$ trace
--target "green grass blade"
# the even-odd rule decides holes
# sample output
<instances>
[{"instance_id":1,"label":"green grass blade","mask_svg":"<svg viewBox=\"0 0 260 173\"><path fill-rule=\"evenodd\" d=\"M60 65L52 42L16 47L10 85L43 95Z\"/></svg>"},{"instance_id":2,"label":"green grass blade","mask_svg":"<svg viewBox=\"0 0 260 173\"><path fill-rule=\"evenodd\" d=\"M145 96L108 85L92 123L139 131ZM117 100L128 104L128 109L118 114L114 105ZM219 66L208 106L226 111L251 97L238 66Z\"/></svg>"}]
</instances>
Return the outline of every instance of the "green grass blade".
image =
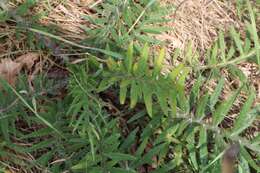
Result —
<instances>
[{"instance_id":1,"label":"green grass blade","mask_svg":"<svg viewBox=\"0 0 260 173\"><path fill-rule=\"evenodd\" d=\"M0 78L1 82L2 83L10 88L13 92L22 102L30 111L34 113L35 116L41 120L44 124L52 129L56 132L63 137L64 137L60 131L54 127L54 126L41 116L39 115L37 111L33 109L25 99L10 85L4 80Z\"/></svg>"}]
</instances>

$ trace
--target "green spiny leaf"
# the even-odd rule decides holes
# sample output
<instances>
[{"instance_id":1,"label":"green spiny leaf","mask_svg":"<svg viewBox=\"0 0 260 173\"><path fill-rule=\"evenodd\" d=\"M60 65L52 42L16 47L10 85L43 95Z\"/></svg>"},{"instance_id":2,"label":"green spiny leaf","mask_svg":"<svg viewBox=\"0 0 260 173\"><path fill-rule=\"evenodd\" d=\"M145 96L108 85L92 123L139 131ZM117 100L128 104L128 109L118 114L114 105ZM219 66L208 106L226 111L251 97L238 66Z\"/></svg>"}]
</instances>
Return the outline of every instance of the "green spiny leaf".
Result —
<instances>
[{"instance_id":1,"label":"green spiny leaf","mask_svg":"<svg viewBox=\"0 0 260 173\"><path fill-rule=\"evenodd\" d=\"M252 166L258 173L260 170L259 164L258 166L253 159L252 158L252 157L245 148L241 146L240 148L240 152L242 156L243 157L246 159L250 166Z\"/></svg>"},{"instance_id":2,"label":"green spiny leaf","mask_svg":"<svg viewBox=\"0 0 260 173\"><path fill-rule=\"evenodd\" d=\"M206 107L208 102L209 96L208 92L207 94L204 95L199 101L197 105L196 116L199 120L202 120L204 118L205 114Z\"/></svg>"},{"instance_id":3,"label":"green spiny leaf","mask_svg":"<svg viewBox=\"0 0 260 173\"><path fill-rule=\"evenodd\" d=\"M137 102L139 97L140 97L140 94L142 94L141 91L140 85L137 84L136 81L132 81L131 83L130 96L130 107L133 108L134 108Z\"/></svg>"},{"instance_id":4,"label":"green spiny leaf","mask_svg":"<svg viewBox=\"0 0 260 173\"><path fill-rule=\"evenodd\" d=\"M210 98L210 104L211 110L214 110L214 107L219 99L219 98L221 94L222 89L224 85L225 79L223 76L219 81L218 84L215 89Z\"/></svg>"},{"instance_id":5,"label":"green spiny leaf","mask_svg":"<svg viewBox=\"0 0 260 173\"><path fill-rule=\"evenodd\" d=\"M132 69L134 58L133 52L134 54L133 49L133 43L132 41L128 48L127 53L127 57L125 59L125 64L128 72L130 73Z\"/></svg>"},{"instance_id":6,"label":"green spiny leaf","mask_svg":"<svg viewBox=\"0 0 260 173\"><path fill-rule=\"evenodd\" d=\"M242 88L241 86L232 96L228 98L229 99L220 104L216 110L213 115L213 125L216 126L224 120L225 116L227 116L228 113L233 105L233 104L235 101L235 100L239 94Z\"/></svg>"},{"instance_id":7,"label":"green spiny leaf","mask_svg":"<svg viewBox=\"0 0 260 173\"><path fill-rule=\"evenodd\" d=\"M145 105L148 113L151 118L152 116L152 107L153 103L152 96L153 92L150 87L151 86L149 86L146 84L142 84L142 88L144 100Z\"/></svg>"},{"instance_id":8,"label":"green spiny leaf","mask_svg":"<svg viewBox=\"0 0 260 173\"><path fill-rule=\"evenodd\" d=\"M221 56L222 62L225 62L226 60L226 51L225 53L226 49L226 45L223 31L221 31L219 35L219 45L221 52Z\"/></svg>"},{"instance_id":9,"label":"green spiny leaf","mask_svg":"<svg viewBox=\"0 0 260 173\"><path fill-rule=\"evenodd\" d=\"M208 150L207 146L208 140L207 135L207 131L202 125L199 130L200 136L199 134L199 139L200 155L200 159L202 163L203 167L204 166L207 164L208 160Z\"/></svg>"},{"instance_id":10,"label":"green spiny leaf","mask_svg":"<svg viewBox=\"0 0 260 173\"><path fill-rule=\"evenodd\" d=\"M238 116L238 119L235 121L234 126L232 129L231 136L233 136L237 135L243 131L245 129L251 125L257 115L258 112L259 114L258 110L255 109L250 112L250 109L255 99L255 92L252 90L247 100L244 104Z\"/></svg>"},{"instance_id":11,"label":"green spiny leaf","mask_svg":"<svg viewBox=\"0 0 260 173\"><path fill-rule=\"evenodd\" d=\"M137 74L142 75L144 75L147 71L148 65L147 65L149 50L148 44L145 44L144 48L142 49L141 56L138 62L138 68L137 66L138 70L137 68Z\"/></svg>"},{"instance_id":12,"label":"green spiny leaf","mask_svg":"<svg viewBox=\"0 0 260 173\"><path fill-rule=\"evenodd\" d=\"M252 26L247 25L249 29L251 27L251 34L252 34L255 45L256 51L257 49L256 54L257 62L259 66L260 69L260 45L259 40L258 33L256 25L256 21L255 17L251 4L249 0L246 0L248 9L250 16L251 21L251 25Z\"/></svg>"},{"instance_id":13,"label":"green spiny leaf","mask_svg":"<svg viewBox=\"0 0 260 173\"><path fill-rule=\"evenodd\" d=\"M129 80L123 80L122 82L121 80L120 87L120 97L119 95L120 99L120 104L124 104L125 103L128 87L128 85L132 82Z\"/></svg>"},{"instance_id":14,"label":"green spiny leaf","mask_svg":"<svg viewBox=\"0 0 260 173\"><path fill-rule=\"evenodd\" d=\"M165 49L161 49L159 55L155 60L155 64L154 73L153 71L154 76L156 76L160 74L162 67L163 64L162 64L165 57L165 52L166 50Z\"/></svg>"},{"instance_id":15,"label":"green spiny leaf","mask_svg":"<svg viewBox=\"0 0 260 173\"><path fill-rule=\"evenodd\" d=\"M231 33L232 38L233 38L238 49L241 55L245 54L244 53L242 43L242 39L241 41L239 33L237 33L234 27L231 27L230 33Z\"/></svg>"},{"instance_id":16,"label":"green spiny leaf","mask_svg":"<svg viewBox=\"0 0 260 173\"><path fill-rule=\"evenodd\" d=\"M181 72L184 68L184 66L185 65L181 64L179 65L175 68L174 68L170 74L169 75L169 76L173 82L176 82L177 77L179 76Z\"/></svg>"},{"instance_id":17,"label":"green spiny leaf","mask_svg":"<svg viewBox=\"0 0 260 173\"><path fill-rule=\"evenodd\" d=\"M167 115L168 115L168 98L167 100L168 96L168 93L163 89L158 86L156 90L156 94L160 105L162 110L163 110L164 114Z\"/></svg>"}]
</instances>

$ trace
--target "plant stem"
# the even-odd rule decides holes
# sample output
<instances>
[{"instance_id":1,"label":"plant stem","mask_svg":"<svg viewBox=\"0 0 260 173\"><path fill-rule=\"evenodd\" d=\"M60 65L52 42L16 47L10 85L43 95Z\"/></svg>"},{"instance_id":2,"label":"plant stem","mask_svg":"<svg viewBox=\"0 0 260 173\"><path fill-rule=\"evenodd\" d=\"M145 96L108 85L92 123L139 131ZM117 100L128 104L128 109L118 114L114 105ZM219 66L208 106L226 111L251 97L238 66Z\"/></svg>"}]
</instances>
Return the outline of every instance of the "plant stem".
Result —
<instances>
[{"instance_id":1,"label":"plant stem","mask_svg":"<svg viewBox=\"0 0 260 173\"><path fill-rule=\"evenodd\" d=\"M253 50L248 53L249 54L243 55L242 55L230 61L224 62L218 64L212 65L208 65L202 66L198 69L200 70L204 70L212 68L219 68L224 67L231 64L236 64L241 62L251 57L252 56L256 55L257 51L260 51L257 49L253 49Z\"/></svg>"}]
</instances>

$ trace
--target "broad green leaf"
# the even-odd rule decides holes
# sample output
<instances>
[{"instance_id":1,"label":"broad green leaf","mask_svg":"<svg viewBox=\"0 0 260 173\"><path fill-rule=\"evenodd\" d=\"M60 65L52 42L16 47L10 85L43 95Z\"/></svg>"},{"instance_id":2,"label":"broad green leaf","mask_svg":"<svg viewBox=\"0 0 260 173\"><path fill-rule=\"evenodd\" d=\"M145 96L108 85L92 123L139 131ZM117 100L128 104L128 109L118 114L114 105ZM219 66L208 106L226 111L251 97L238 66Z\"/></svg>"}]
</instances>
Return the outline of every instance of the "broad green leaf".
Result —
<instances>
[{"instance_id":1,"label":"broad green leaf","mask_svg":"<svg viewBox=\"0 0 260 173\"><path fill-rule=\"evenodd\" d=\"M239 161L240 160L239 166L238 164L238 169L239 173L250 173L250 170L248 162L244 157L240 157Z\"/></svg>"},{"instance_id":2,"label":"broad green leaf","mask_svg":"<svg viewBox=\"0 0 260 173\"><path fill-rule=\"evenodd\" d=\"M171 73L169 75L170 79L174 82L176 82L177 77L179 76L181 72L184 68L184 66L185 65L181 64L179 65L173 69Z\"/></svg>"},{"instance_id":3,"label":"broad green leaf","mask_svg":"<svg viewBox=\"0 0 260 173\"><path fill-rule=\"evenodd\" d=\"M228 66L228 70L236 79L238 76L239 80L243 83L246 83L247 82L247 78L243 71L239 69L236 65L230 65Z\"/></svg>"},{"instance_id":4,"label":"broad green leaf","mask_svg":"<svg viewBox=\"0 0 260 173\"><path fill-rule=\"evenodd\" d=\"M236 51L234 47L235 46L231 46L229 49L226 59L227 60L231 59L234 55Z\"/></svg>"},{"instance_id":5,"label":"broad green leaf","mask_svg":"<svg viewBox=\"0 0 260 173\"><path fill-rule=\"evenodd\" d=\"M148 67L147 60L148 62L149 49L148 44L145 44L145 45L142 50L141 52L141 56L137 64L137 74L140 75L144 75L146 72Z\"/></svg>"},{"instance_id":6,"label":"broad green leaf","mask_svg":"<svg viewBox=\"0 0 260 173\"><path fill-rule=\"evenodd\" d=\"M196 104L198 97L199 99L200 94L198 93L200 93L200 89L203 84L204 84L204 80L205 80L203 76L201 74L195 82L191 90L191 92L189 100L191 107L195 106L195 102Z\"/></svg>"},{"instance_id":7,"label":"broad green leaf","mask_svg":"<svg viewBox=\"0 0 260 173\"><path fill-rule=\"evenodd\" d=\"M129 119L129 120L126 122L130 124L131 123L146 115L146 110L142 110L140 111Z\"/></svg>"},{"instance_id":8,"label":"broad green leaf","mask_svg":"<svg viewBox=\"0 0 260 173\"><path fill-rule=\"evenodd\" d=\"M225 78L223 76L219 81L215 89L210 98L210 104L211 110L214 110L214 107L218 101L221 94L221 92L225 82Z\"/></svg>"},{"instance_id":9,"label":"broad green leaf","mask_svg":"<svg viewBox=\"0 0 260 173\"><path fill-rule=\"evenodd\" d=\"M248 36L246 37L244 43L245 41L244 45L244 49L245 53L246 53L250 52L251 48L251 40L250 36Z\"/></svg>"},{"instance_id":10,"label":"broad green leaf","mask_svg":"<svg viewBox=\"0 0 260 173\"><path fill-rule=\"evenodd\" d=\"M258 133L256 137L251 141L253 145L260 145L260 133Z\"/></svg>"},{"instance_id":11,"label":"broad green leaf","mask_svg":"<svg viewBox=\"0 0 260 173\"><path fill-rule=\"evenodd\" d=\"M136 160L136 157L133 156L128 154L120 153L105 153L104 155L109 158L113 160L120 161L127 161L127 160L131 161Z\"/></svg>"},{"instance_id":12,"label":"broad green leaf","mask_svg":"<svg viewBox=\"0 0 260 173\"><path fill-rule=\"evenodd\" d=\"M106 62L107 65L109 70L114 71L116 69L117 65L114 59L110 58L108 58L108 60Z\"/></svg>"},{"instance_id":13,"label":"broad green leaf","mask_svg":"<svg viewBox=\"0 0 260 173\"><path fill-rule=\"evenodd\" d=\"M184 121L186 120L183 121L178 124L180 124L177 132L175 135L177 137L179 137L184 134L186 127L187 129L190 124L190 121L186 121L188 120Z\"/></svg>"},{"instance_id":14,"label":"broad green leaf","mask_svg":"<svg viewBox=\"0 0 260 173\"><path fill-rule=\"evenodd\" d=\"M253 9L252 10L251 2L248 0L246 0L249 13L251 21L251 25L252 26L247 25L249 29L251 27L251 33L253 37L254 42L256 50L257 50L256 53L257 62L260 68L260 41L258 35L258 31L256 25L256 21Z\"/></svg>"},{"instance_id":15,"label":"broad green leaf","mask_svg":"<svg viewBox=\"0 0 260 173\"><path fill-rule=\"evenodd\" d=\"M175 142L175 143L179 143L181 142L177 140L173 137L177 130L178 130L179 126L177 123L176 125L174 125L170 127L169 127L165 130L164 131L164 132L159 135L159 136L154 142L155 145L160 143L164 141L168 143Z\"/></svg>"},{"instance_id":16,"label":"broad green leaf","mask_svg":"<svg viewBox=\"0 0 260 173\"><path fill-rule=\"evenodd\" d=\"M154 117L152 117L152 120L146 125L141 134L141 138L144 139L149 138L152 134L153 136L154 131L158 128L159 128L160 124L161 124L161 120L163 115L161 114L159 115L158 115Z\"/></svg>"},{"instance_id":17,"label":"broad green leaf","mask_svg":"<svg viewBox=\"0 0 260 173\"><path fill-rule=\"evenodd\" d=\"M220 31L219 36L219 45L221 52L221 56L222 62L225 62L226 60L226 45L223 31Z\"/></svg>"},{"instance_id":18,"label":"broad green leaf","mask_svg":"<svg viewBox=\"0 0 260 173\"><path fill-rule=\"evenodd\" d=\"M186 139L188 143L187 146L189 153L189 159L191 163L195 169L196 170L198 170L198 163L197 161L195 149L196 149L195 142L195 134L198 129L199 128L195 128L187 137Z\"/></svg>"},{"instance_id":19,"label":"broad green leaf","mask_svg":"<svg viewBox=\"0 0 260 173\"><path fill-rule=\"evenodd\" d=\"M128 135L126 139L124 139L123 144L121 146L122 149L126 150L126 149L130 150L129 146L130 147L133 143L134 145L134 143L136 139L136 134L138 130L138 127L136 128Z\"/></svg>"},{"instance_id":20,"label":"broad green leaf","mask_svg":"<svg viewBox=\"0 0 260 173\"><path fill-rule=\"evenodd\" d=\"M35 163L42 165L46 165L46 167L49 163L49 162L52 158L52 157L55 153L52 151L51 151L44 153L44 154L35 160Z\"/></svg>"},{"instance_id":21,"label":"broad green leaf","mask_svg":"<svg viewBox=\"0 0 260 173\"><path fill-rule=\"evenodd\" d=\"M241 39L240 38L239 32L238 34L233 26L232 28L231 26L231 28L230 32L233 39L234 40L237 47L241 55L245 54L244 53L242 43L243 43Z\"/></svg>"},{"instance_id":22,"label":"broad green leaf","mask_svg":"<svg viewBox=\"0 0 260 173\"><path fill-rule=\"evenodd\" d=\"M27 14L29 10L34 4L35 6L36 2L35 0L28 0L26 1L19 6L16 10L17 15L22 16L26 14L26 12Z\"/></svg>"},{"instance_id":23,"label":"broad green leaf","mask_svg":"<svg viewBox=\"0 0 260 173\"><path fill-rule=\"evenodd\" d=\"M244 130L251 125L258 113L259 115L260 111L258 112L257 108L250 111L250 109L255 99L255 92L252 90L247 100L244 104L239 114L237 119L235 120L234 125L234 126L231 131L231 136L234 136L239 134Z\"/></svg>"},{"instance_id":24,"label":"broad green leaf","mask_svg":"<svg viewBox=\"0 0 260 173\"><path fill-rule=\"evenodd\" d=\"M109 79L104 78L100 83L97 89L97 92L101 92L104 91L113 85L118 79L114 77L113 77Z\"/></svg>"},{"instance_id":25,"label":"broad green leaf","mask_svg":"<svg viewBox=\"0 0 260 173\"><path fill-rule=\"evenodd\" d=\"M225 151L225 150L221 152L216 156L215 156L214 160L212 160L206 167L205 165L201 172L206 173L208 173L206 171L210 168L215 164L216 164L217 161L220 160L223 155L224 155Z\"/></svg>"},{"instance_id":26,"label":"broad green leaf","mask_svg":"<svg viewBox=\"0 0 260 173\"><path fill-rule=\"evenodd\" d=\"M139 97L141 93L141 86L136 83L136 81L132 81L131 83L130 96L130 107L133 108L135 107Z\"/></svg>"},{"instance_id":27,"label":"broad green leaf","mask_svg":"<svg viewBox=\"0 0 260 173\"><path fill-rule=\"evenodd\" d=\"M139 146L136 152L136 156L138 156L138 158L142 155L144 151L149 140L149 138L147 137L143 138L142 137L142 142Z\"/></svg>"},{"instance_id":28,"label":"broad green leaf","mask_svg":"<svg viewBox=\"0 0 260 173\"><path fill-rule=\"evenodd\" d=\"M190 110L189 100L187 99L185 89L184 80L178 80L180 81L176 81L181 84L177 84L175 85L177 94L177 99L178 107L184 112L188 113ZM184 79L185 77L186 76L181 76L181 78L179 79Z\"/></svg>"},{"instance_id":29,"label":"broad green leaf","mask_svg":"<svg viewBox=\"0 0 260 173\"><path fill-rule=\"evenodd\" d=\"M127 53L127 57L125 59L125 64L128 72L129 74L132 70L133 63L134 59L134 55L132 54L134 54L133 49L133 42L131 42L128 48Z\"/></svg>"},{"instance_id":30,"label":"broad green leaf","mask_svg":"<svg viewBox=\"0 0 260 173\"><path fill-rule=\"evenodd\" d=\"M241 146L240 149L241 156L248 162L248 164L258 172L260 171L260 169L259 165L256 164L252 157L245 148Z\"/></svg>"},{"instance_id":31,"label":"broad green leaf","mask_svg":"<svg viewBox=\"0 0 260 173\"><path fill-rule=\"evenodd\" d=\"M152 117L152 109L153 101L152 96L153 92L148 84L142 84L142 88L144 100L145 105L149 116Z\"/></svg>"},{"instance_id":32,"label":"broad green leaf","mask_svg":"<svg viewBox=\"0 0 260 173\"><path fill-rule=\"evenodd\" d=\"M120 94L119 92L120 96L119 95L120 98L120 104L124 104L126 99L127 92L128 86L129 85L131 81L129 80L123 80L122 82L121 80L120 87Z\"/></svg>"},{"instance_id":33,"label":"broad green leaf","mask_svg":"<svg viewBox=\"0 0 260 173\"><path fill-rule=\"evenodd\" d=\"M178 47L174 52L172 59L173 61L177 60L178 56L179 57L181 51Z\"/></svg>"},{"instance_id":34,"label":"broad green leaf","mask_svg":"<svg viewBox=\"0 0 260 173\"><path fill-rule=\"evenodd\" d=\"M197 107L196 111L196 115L195 113L197 119L202 120L205 116L205 112L209 97L209 94L207 93L199 100L196 109Z\"/></svg>"},{"instance_id":35,"label":"broad green leaf","mask_svg":"<svg viewBox=\"0 0 260 173\"><path fill-rule=\"evenodd\" d=\"M225 116L227 116L228 112L229 112L233 105L233 103L234 103L242 88L241 86L236 92L225 101L221 103L213 114L213 125L216 126L224 120Z\"/></svg>"},{"instance_id":36,"label":"broad green leaf","mask_svg":"<svg viewBox=\"0 0 260 173\"><path fill-rule=\"evenodd\" d=\"M135 33L136 38L140 41L146 43L156 44L160 44L162 42L158 40L151 37L152 36L143 35Z\"/></svg>"},{"instance_id":37,"label":"broad green leaf","mask_svg":"<svg viewBox=\"0 0 260 173\"><path fill-rule=\"evenodd\" d=\"M199 130L199 143L200 153L199 151L200 155L200 159L203 166L204 167L208 162L208 147L207 149L208 144L207 131L202 125Z\"/></svg>"},{"instance_id":38,"label":"broad green leaf","mask_svg":"<svg viewBox=\"0 0 260 173\"><path fill-rule=\"evenodd\" d=\"M178 116L177 115L177 91L172 90L170 93L169 103L171 108L173 118L174 117Z\"/></svg>"},{"instance_id":39,"label":"broad green leaf","mask_svg":"<svg viewBox=\"0 0 260 173\"><path fill-rule=\"evenodd\" d=\"M133 23L132 13L131 15L132 11L132 10L130 7L129 9L127 5L123 11L123 18L126 23L128 26L129 27L131 27Z\"/></svg>"},{"instance_id":40,"label":"broad green leaf","mask_svg":"<svg viewBox=\"0 0 260 173\"><path fill-rule=\"evenodd\" d=\"M152 148L152 149L148 151L149 152L145 154L141 160L139 164L139 166L142 162L142 164L146 163L151 164L153 163L153 159L152 161L153 156L158 156L163 148L167 147L168 145L164 143L162 144L161 144Z\"/></svg>"},{"instance_id":41,"label":"broad green leaf","mask_svg":"<svg viewBox=\"0 0 260 173\"><path fill-rule=\"evenodd\" d=\"M155 60L155 66L154 64L155 67L153 73L155 77L160 74L163 64L163 61L165 57L165 52L166 50L165 49L161 49L159 55Z\"/></svg>"},{"instance_id":42,"label":"broad green leaf","mask_svg":"<svg viewBox=\"0 0 260 173\"><path fill-rule=\"evenodd\" d=\"M168 98L167 100L168 96L168 92L166 92L166 90L157 86L156 90L156 92L157 90L156 95L158 99L158 101L164 114L167 115L168 115Z\"/></svg>"},{"instance_id":43,"label":"broad green leaf","mask_svg":"<svg viewBox=\"0 0 260 173\"><path fill-rule=\"evenodd\" d=\"M179 79L177 81L178 85L183 86L185 86L185 82L187 77L188 77L188 73L189 74L191 69L187 67L183 68L183 69L180 76L179 75Z\"/></svg>"}]
</instances>

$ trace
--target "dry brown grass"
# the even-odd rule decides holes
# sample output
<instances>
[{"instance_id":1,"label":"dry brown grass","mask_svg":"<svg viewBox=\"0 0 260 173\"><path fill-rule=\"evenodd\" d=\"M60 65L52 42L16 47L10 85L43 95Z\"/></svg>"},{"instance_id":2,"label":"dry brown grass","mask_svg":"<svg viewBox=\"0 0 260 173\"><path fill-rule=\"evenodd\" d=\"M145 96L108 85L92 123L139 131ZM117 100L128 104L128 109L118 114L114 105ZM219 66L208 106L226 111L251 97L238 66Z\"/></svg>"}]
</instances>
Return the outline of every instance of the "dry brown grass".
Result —
<instances>
[{"instance_id":1,"label":"dry brown grass","mask_svg":"<svg viewBox=\"0 0 260 173\"><path fill-rule=\"evenodd\" d=\"M220 29L226 31L232 25L238 28L242 25L237 18L235 10L235 4L231 1L209 0L162 0L159 2L176 8L172 12L168 17L173 20L167 24L172 30L169 32L158 36L157 38L161 40L166 40L169 42L168 49L170 53L176 48L184 49L188 42L192 43L193 47L203 53L212 43L216 38ZM86 15L91 15L90 9L99 3L103 2L99 0L66 0L68 1L52 0L47 4L43 0L35 9L36 12L42 11L47 12L47 15L42 18L41 23L47 25L54 24L60 28L60 31L64 37L81 40L87 37L82 28L82 26L92 27L82 17Z\"/></svg>"},{"instance_id":2,"label":"dry brown grass","mask_svg":"<svg viewBox=\"0 0 260 173\"><path fill-rule=\"evenodd\" d=\"M59 2L56 0L51 2L51 4L49 4L50 8L46 9L46 4L43 3L37 7L37 10L43 10L43 9L48 11L48 15L42 18L41 22L43 23L41 24L49 25L53 24L59 27L60 31L64 34L62 35L68 38L77 39L81 39L79 40L86 38L86 36L81 26L83 25L87 25L86 19L85 21L82 16L90 15L89 8L90 4L93 4L94 0L76 0L66 1L65 3Z\"/></svg>"},{"instance_id":3,"label":"dry brown grass","mask_svg":"<svg viewBox=\"0 0 260 173\"><path fill-rule=\"evenodd\" d=\"M170 7L174 7L168 18L173 19L167 24L172 30L156 37L159 39L165 40L169 43L167 47L168 56L171 57L173 51L178 48L184 51L189 42L191 43L194 51L197 49L201 57L217 38L219 30L227 32L230 26L234 26L239 29L243 25L237 17L235 2L234 0L227 1L215 0L162 0L159 2ZM54 0L47 3L43 1L36 6L33 10L36 12L43 12L48 13L41 19L41 23L45 25L56 25L60 30L59 34L68 39L73 39L78 41L86 38L87 34L83 31L82 26L91 27L82 16L91 15L91 8L99 3L102 3L102 0L68 0L64 1L58 0ZM11 50L15 45L15 49L24 50L26 49L23 45L14 40L15 31L9 28L9 26L5 26L1 29L5 32L9 40L7 43L0 45L0 50L2 49L7 52L12 52ZM260 89L259 73L255 73L255 65L250 63L246 63L239 66L243 72L247 75L258 90L258 95L260 98ZM11 8L24 1L22 0L15 0L15 3L10 3ZM167 63L169 68L172 65Z\"/></svg>"},{"instance_id":4,"label":"dry brown grass","mask_svg":"<svg viewBox=\"0 0 260 173\"><path fill-rule=\"evenodd\" d=\"M214 42L218 35L219 30L227 31L231 25L235 26L238 28L242 25L237 18L235 10L235 4L231 1L209 0L162 0L163 3L171 4L176 8L169 17L174 20L168 24L172 29L172 31L160 36L161 39L167 40L171 43L169 45L170 49L180 48L180 49L184 50L189 41L193 46L193 48L198 50L203 53L207 48L211 46L212 42Z\"/></svg>"}]
</instances>

